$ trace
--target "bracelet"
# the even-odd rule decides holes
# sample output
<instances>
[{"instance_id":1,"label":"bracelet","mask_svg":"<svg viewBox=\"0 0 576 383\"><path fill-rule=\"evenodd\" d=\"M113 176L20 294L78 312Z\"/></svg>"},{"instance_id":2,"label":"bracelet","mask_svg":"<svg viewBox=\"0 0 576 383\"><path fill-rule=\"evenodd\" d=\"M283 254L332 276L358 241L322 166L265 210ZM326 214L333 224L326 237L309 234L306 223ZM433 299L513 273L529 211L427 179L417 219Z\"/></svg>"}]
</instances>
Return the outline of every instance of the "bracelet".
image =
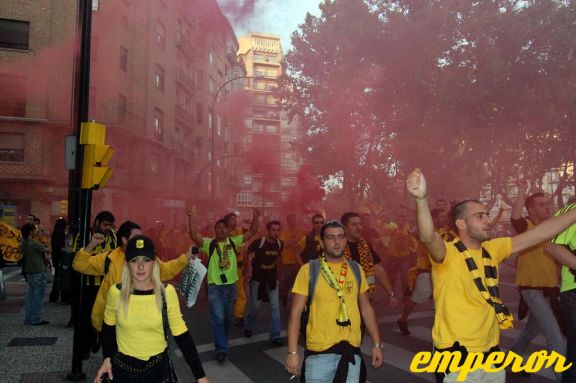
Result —
<instances>
[{"instance_id":1,"label":"bracelet","mask_svg":"<svg viewBox=\"0 0 576 383\"><path fill-rule=\"evenodd\" d=\"M384 344L382 343L376 343L373 348L378 348L382 349L384 348Z\"/></svg>"},{"instance_id":2,"label":"bracelet","mask_svg":"<svg viewBox=\"0 0 576 383\"><path fill-rule=\"evenodd\" d=\"M414 199L417 200L425 200L427 198L427 194L424 194L424 195L420 197L416 196L414 196Z\"/></svg>"},{"instance_id":3,"label":"bracelet","mask_svg":"<svg viewBox=\"0 0 576 383\"><path fill-rule=\"evenodd\" d=\"M299 353L296 351L288 351L288 355L296 355Z\"/></svg>"}]
</instances>

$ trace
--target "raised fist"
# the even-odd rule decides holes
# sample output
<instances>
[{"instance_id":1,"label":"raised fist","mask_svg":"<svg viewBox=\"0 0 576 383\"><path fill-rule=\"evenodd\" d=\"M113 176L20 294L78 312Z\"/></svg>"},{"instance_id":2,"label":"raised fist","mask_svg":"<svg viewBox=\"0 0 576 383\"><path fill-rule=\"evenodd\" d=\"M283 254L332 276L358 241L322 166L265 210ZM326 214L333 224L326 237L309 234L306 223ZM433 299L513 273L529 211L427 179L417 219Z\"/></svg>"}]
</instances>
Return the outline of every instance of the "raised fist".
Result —
<instances>
[{"instance_id":1,"label":"raised fist","mask_svg":"<svg viewBox=\"0 0 576 383\"><path fill-rule=\"evenodd\" d=\"M420 169L416 168L407 178L406 182L407 188L409 193L416 198L422 198L426 196L427 192L426 185L426 181Z\"/></svg>"}]
</instances>

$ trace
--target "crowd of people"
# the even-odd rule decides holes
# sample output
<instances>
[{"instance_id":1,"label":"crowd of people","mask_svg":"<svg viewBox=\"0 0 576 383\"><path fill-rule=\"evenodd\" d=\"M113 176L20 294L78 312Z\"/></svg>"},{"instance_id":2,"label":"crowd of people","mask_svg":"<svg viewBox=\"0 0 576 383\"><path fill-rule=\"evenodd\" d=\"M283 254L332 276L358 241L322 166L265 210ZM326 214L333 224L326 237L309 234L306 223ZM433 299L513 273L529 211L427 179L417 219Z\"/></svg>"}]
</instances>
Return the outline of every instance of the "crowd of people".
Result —
<instances>
[{"instance_id":1,"label":"crowd of people","mask_svg":"<svg viewBox=\"0 0 576 383\"><path fill-rule=\"evenodd\" d=\"M390 308L402 304L402 312L396 323L401 334L410 335L409 318L416 306L434 299L435 315L432 337L435 351L479 352L488 354L499 350L499 331L513 327L514 317L500 297L498 265L513 255L520 298L518 319L529 318L510 351L523 356L537 334L545 335L546 349L567 357L569 363L576 361L576 282L573 271L576 267L576 204L568 204L552 218L551 203L543 192L529 193L527 183L519 180L518 193L510 214L514 235L492 238L504 211L490 219L487 207L475 200L445 202L442 198L430 206L424 175L417 169L407 178L407 188L414 202L401 209L394 222L363 212L349 211L330 221L321 213L311 214L308 229L300 226L297 215L289 214L281 220L263 217L257 208L244 228L239 225L236 213L228 213L211 225L211 233L200 232L196 208L187 209L188 224L169 231L142 228L136 223L128 220L115 229L115 216L106 210L95 216L89 243L82 247L74 240L73 269L84 275L81 319L83 336L82 353L85 358L102 348L104 361L94 382L170 381L173 373L167 350L167 334L171 332L198 382L207 382L196 348L181 313L176 291L170 283L196 255L191 245L200 247L200 256L207 269L207 295L216 360L224 364L229 354L228 334L230 325L244 326L244 337L252 337L263 301L270 304L269 338L272 345L289 347L285 365L287 371L307 382L365 382L366 368L359 348L366 331L373 341L371 365L377 368L384 362L383 345L374 309L376 291L386 295ZM28 286L24 324L47 325L41 314L47 267L45 254L52 248L52 262L58 271L66 223L58 220L50 242L33 221L22 226L22 250ZM505 382L505 373L480 370L468 374L473 382ZM287 340L282 338L280 307L290 305ZM436 373L437 382L456 382L458 372L447 370ZM576 382L575 367L556 375L557 382ZM56 287L49 296L51 301L68 299ZM303 359L298 352L299 339L305 348ZM144 316L151 319L144 324L138 318Z\"/></svg>"}]
</instances>

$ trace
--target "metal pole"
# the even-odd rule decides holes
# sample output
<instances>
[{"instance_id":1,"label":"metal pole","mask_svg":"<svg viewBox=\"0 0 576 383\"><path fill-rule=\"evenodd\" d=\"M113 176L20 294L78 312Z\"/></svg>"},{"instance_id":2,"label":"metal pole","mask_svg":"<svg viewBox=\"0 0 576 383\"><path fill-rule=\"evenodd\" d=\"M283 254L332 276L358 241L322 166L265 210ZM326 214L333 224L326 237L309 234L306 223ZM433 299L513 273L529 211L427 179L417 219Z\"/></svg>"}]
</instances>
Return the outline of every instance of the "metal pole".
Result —
<instances>
[{"instance_id":1,"label":"metal pole","mask_svg":"<svg viewBox=\"0 0 576 383\"><path fill-rule=\"evenodd\" d=\"M81 189L81 180L83 160L83 147L79 144L80 140L81 123L88 121L89 99L90 64L91 32L91 0L78 0L78 14L80 34L80 55L79 76L77 76L78 98L78 112L75 123L77 140L76 161L76 177L74 186L78 194L77 212L78 216L80 246L84 246L89 241L89 222L91 214L92 189ZM86 376L82 369L81 341L82 337L82 318L83 292L85 281L84 275L80 274L80 286L76 286L79 293L76 317L74 324L72 370L67 376L67 380L74 381L84 380Z\"/></svg>"},{"instance_id":2,"label":"metal pole","mask_svg":"<svg viewBox=\"0 0 576 383\"><path fill-rule=\"evenodd\" d=\"M212 174L211 183L211 194L214 201L216 198L216 158L215 154L216 146L216 133L215 120L217 121L216 117L216 113L215 109L218 96L225 86L234 81L241 79L247 79L260 78L253 76L241 76L230 79L222 84L216 91L213 96L212 104L210 113L212 114L212 118L210 120L212 132L211 133L212 138L211 147L211 170Z\"/></svg>"}]
</instances>

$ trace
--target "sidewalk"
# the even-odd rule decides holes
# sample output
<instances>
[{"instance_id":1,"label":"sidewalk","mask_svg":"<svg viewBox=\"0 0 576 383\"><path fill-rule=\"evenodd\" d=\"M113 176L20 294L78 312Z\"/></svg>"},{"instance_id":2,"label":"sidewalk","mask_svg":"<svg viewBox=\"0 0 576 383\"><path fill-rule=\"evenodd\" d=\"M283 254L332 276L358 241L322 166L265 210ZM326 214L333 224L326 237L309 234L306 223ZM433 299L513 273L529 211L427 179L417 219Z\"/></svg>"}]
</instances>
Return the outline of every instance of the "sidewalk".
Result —
<instances>
[{"instance_id":1,"label":"sidewalk","mask_svg":"<svg viewBox=\"0 0 576 383\"><path fill-rule=\"evenodd\" d=\"M7 300L0 302L0 374L2 383L42 383L67 382L66 377L71 370L72 362L73 328L66 328L70 314L70 306L57 303L48 303L48 296L52 284L47 285L43 309L43 318L51 323L43 326L24 326L23 321L24 299L27 285L20 278L12 277L6 282ZM89 360L83 361L83 371L86 375L86 382L92 382L101 362L101 356L93 354ZM4 269L4 274L12 274L16 268L8 267Z\"/></svg>"}]
</instances>

